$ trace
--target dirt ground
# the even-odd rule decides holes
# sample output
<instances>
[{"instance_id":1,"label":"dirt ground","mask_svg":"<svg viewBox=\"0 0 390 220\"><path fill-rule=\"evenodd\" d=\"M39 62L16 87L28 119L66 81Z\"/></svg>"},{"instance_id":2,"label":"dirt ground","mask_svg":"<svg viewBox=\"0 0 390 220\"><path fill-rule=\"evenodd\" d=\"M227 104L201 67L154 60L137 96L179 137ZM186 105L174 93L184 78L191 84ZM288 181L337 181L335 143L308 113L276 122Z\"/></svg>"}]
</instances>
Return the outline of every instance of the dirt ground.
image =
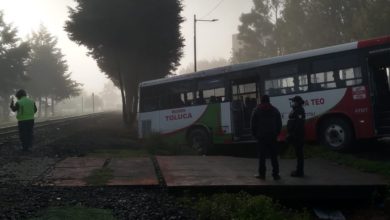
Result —
<instances>
[{"instance_id":1,"label":"dirt ground","mask_svg":"<svg viewBox=\"0 0 390 220\"><path fill-rule=\"evenodd\" d=\"M32 186L40 177L35 175L43 172L58 161L67 157L82 156L99 149L135 149L140 148L134 139L136 132L123 125L120 113L110 113L94 119L89 119L58 126L35 130L35 144L31 153L25 154L21 152L17 138L10 138L2 144L0 151L0 181L0 219L26 219L34 216L47 207L58 206L81 206L110 209L114 211L114 216L121 219L193 219L191 211L177 204L175 198L166 193L163 189L152 189L117 187L86 187L82 188L78 187L71 188L63 187L46 187Z\"/></svg>"},{"instance_id":2,"label":"dirt ground","mask_svg":"<svg viewBox=\"0 0 390 220\"><path fill-rule=\"evenodd\" d=\"M128 188L122 187L113 188L95 187L80 188L42 187L30 186L40 178L37 174L44 172L61 159L68 157L83 156L94 152L110 150L132 150L136 152L145 150L136 139L137 134L136 130L126 127L122 122L121 113L109 113L97 118L89 119L35 130L35 144L31 153L21 154L18 136L10 137L4 141L0 141L0 219L24 219L35 215L46 208L52 206L62 206L83 205L89 207L105 208L114 210L114 215L119 219L194 219L193 211L179 205L174 197L161 188L157 189ZM343 210L348 219L371 219L376 220L389 219L382 208L374 207L360 207L356 209L347 209ZM380 145L378 149L383 153L379 154L372 150L364 148L353 153L359 157L383 160L388 159L389 149ZM219 147L211 154L216 155L234 155L238 152L233 149L226 153L224 148ZM240 153L237 155L254 157L255 149L253 145L248 147L248 153Z\"/></svg>"}]
</instances>

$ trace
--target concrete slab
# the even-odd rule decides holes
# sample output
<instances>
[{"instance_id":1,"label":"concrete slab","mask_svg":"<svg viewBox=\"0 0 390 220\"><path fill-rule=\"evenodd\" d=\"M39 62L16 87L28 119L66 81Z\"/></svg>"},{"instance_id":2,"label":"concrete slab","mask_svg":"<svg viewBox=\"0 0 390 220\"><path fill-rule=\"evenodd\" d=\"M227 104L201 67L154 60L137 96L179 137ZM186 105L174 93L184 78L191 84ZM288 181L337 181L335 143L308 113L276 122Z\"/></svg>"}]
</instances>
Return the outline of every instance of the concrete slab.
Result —
<instances>
[{"instance_id":1,"label":"concrete slab","mask_svg":"<svg viewBox=\"0 0 390 220\"><path fill-rule=\"evenodd\" d=\"M370 198L372 192L380 187L385 189L387 183L381 176L362 172L321 159L305 159L305 168L306 176L302 178L295 178L288 176L295 167L296 160L280 160L281 181L272 180L270 161L267 161L267 172L266 181L253 178L257 171L257 159L216 156L158 156L157 160L168 189L180 189L184 187L191 189L203 188L223 191L227 189L242 190L250 190L254 189L258 192L275 196L294 198L302 197L329 198ZM90 158L68 158L55 165L53 170L41 181L47 185L68 186L85 186L84 178L90 175L93 170L102 168L104 164L113 171L113 178L105 185L116 186L158 186L158 181L153 163L150 158Z\"/></svg>"},{"instance_id":2,"label":"concrete slab","mask_svg":"<svg viewBox=\"0 0 390 220\"><path fill-rule=\"evenodd\" d=\"M90 175L91 172L96 169L100 169L102 167L84 167L64 168L59 168L57 167L51 171L46 177L46 179L50 180L65 179L69 180L70 179L83 179Z\"/></svg>"},{"instance_id":3,"label":"concrete slab","mask_svg":"<svg viewBox=\"0 0 390 220\"><path fill-rule=\"evenodd\" d=\"M105 158L83 157L71 157L63 160L57 163L51 171L51 172L47 174L42 182L44 183L43 185L68 186L85 186L87 185L84 179L89 176L92 172L94 170L102 168L106 160Z\"/></svg>"},{"instance_id":4,"label":"concrete slab","mask_svg":"<svg viewBox=\"0 0 390 220\"><path fill-rule=\"evenodd\" d=\"M303 178L296 178L290 177L290 172L296 167L296 160L280 160L280 174L282 179L278 181L272 180L270 161L267 161L267 173L266 180L260 180L253 177L257 173L258 159L212 156L159 156L157 159L164 178L168 187L195 186L349 186L363 186L386 185L386 181L382 177L373 174L365 173L324 160L320 159L309 159L305 160L305 173L307 175Z\"/></svg>"},{"instance_id":5,"label":"concrete slab","mask_svg":"<svg viewBox=\"0 0 390 220\"><path fill-rule=\"evenodd\" d=\"M113 170L113 178L109 181L107 185L129 185L133 186L138 185L158 185L158 180L156 176L154 168L153 163L150 158L144 157L146 158L113 158L108 165L108 169L109 168Z\"/></svg>"},{"instance_id":6,"label":"concrete slab","mask_svg":"<svg viewBox=\"0 0 390 220\"><path fill-rule=\"evenodd\" d=\"M76 187L83 186L87 186L86 182L82 180L78 179L63 179L61 180L56 180L51 184L57 186Z\"/></svg>"},{"instance_id":7,"label":"concrete slab","mask_svg":"<svg viewBox=\"0 0 390 220\"><path fill-rule=\"evenodd\" d=\"M86 167L102 167L104 164L106 160L105 158L84 157L83 157L71 157L63 160L56 164L55 168L67 168Z\"/></svg>"},{"instance_id":8,"label":"concrete slab","mask_svg":"<svg viewBox=\"0 0 390 220\"><path fill-rule=\"evenodd\" d=\"M158 181L153 179L147 178L143 179L137 178L138 179L127 178L115 177L115 178L110 180L106 185L113 186L156 186L158 185Z\"/></svg>"},{"instance_id":9,"label":"concrete slab","mask_svg":"<svg viewBox=\"0 0 390 220\"><path fill-rule=\"evenodd\" d=\"M86 186L85 178L91 175L92 172L97 169L101 169L107 160L107 167L113 171L113 176L106 185L115 186L124 186L126 185L131 186L158 185L158 180L155 173L153 162L148 158L114 158L109 160L108 158L72 157L64 160L55 165L53 170L45 176L45 180L43 182L48 183L45 185L68 186Z\"/></svg>"}]
</instances>

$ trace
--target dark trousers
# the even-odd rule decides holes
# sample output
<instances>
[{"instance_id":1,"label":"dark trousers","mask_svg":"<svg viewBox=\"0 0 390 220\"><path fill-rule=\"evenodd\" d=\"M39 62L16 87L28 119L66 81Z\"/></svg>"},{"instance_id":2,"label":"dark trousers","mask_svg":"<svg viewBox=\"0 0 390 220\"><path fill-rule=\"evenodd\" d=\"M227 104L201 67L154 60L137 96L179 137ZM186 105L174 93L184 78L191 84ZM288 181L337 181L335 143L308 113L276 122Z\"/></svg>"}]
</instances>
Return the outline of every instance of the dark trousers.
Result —
<instances>
[{"instance_id":1,"label":"dark trousers","mask_svg":"<svg viewBox=\"0 0 390 220\"><path fill-rule=\"evenodd\" d=\"M266 161L267 155L269 155L271 160L272 168L273 168L272 173L273 176L279 175L279 165L277 157L278 152L276 138L269 137L265 137L258 140L258 150L259 166L258 171L260 176L265 176L266 170Z\"/></svg>"},{"instance_id":2,"label":"dark trousers","mask_svg":"<svg viewBox=\"0 0 390 220\"><path fill-rule=\"evenodd\" d=\"M304 174L304 154L303 150L304 142L300 140L296 141L293 141L292 144L295 150L296 155L297 159L297 165L296 170L298 174Z\"/></svg>"},{"instance_id":3,"label":"dark trousers","mask_svg":"<svg viewBox=\"0 0 390 220\"><path fill-rule=\"evenodd\" d=\"M19 134L22 145L23 150L28 150L32 148L33 140L33 134L34 120L26 120L24 121L19 121L18 124Z\"/></svg>"}]
</instances>

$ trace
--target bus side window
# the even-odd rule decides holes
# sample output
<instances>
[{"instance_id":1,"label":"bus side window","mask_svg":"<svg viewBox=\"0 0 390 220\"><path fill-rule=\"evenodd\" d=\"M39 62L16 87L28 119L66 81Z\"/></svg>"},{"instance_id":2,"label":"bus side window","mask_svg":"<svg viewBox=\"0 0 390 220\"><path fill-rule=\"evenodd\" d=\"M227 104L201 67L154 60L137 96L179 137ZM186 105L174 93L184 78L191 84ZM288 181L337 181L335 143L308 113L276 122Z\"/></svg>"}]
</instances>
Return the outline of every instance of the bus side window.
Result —
<instances>
[{"instance_id":1,"label":"bus side window","mask_svg":"<svg viewBox=\"0 0 390 220\"><path fill-rule=\"evenodd\" d=\"M196 96L197 98L195 100L195 105L202 105L206 103L203 95L203 91L198 91L196 92Z\"/></svg>"},{"instance_id":2,"label":"bus side window","mask_svg":"<svg viewBox=\"0 0 390 220\"><path fill-rule=\"evenodd\" d=\"M274 84L273 80L266 80L264 81L266 93L270 96L274 96L277 95L276 89L275 89L273 84Z\"/></svg>"},{"instance_id":3,"label":"bus side window","mask_svg":"<svg viewBox=\"0 0 390 220\"><path fill-rule=\"evenodd\" d=\"M225 88L211 88L213 89L202 90L204 91L199 91L198 105L199 104L218 103L222 102L222 98L225 97ZM201 94L203 95L200 95Z\"/></svg>"},{"instance_id":4,"label":"bus side window","mask_svg":"<svg viewBox=\"0 0 390 220\"><path fill-rule=\"evenodd\" d=\"M153 111L158 109L158 97L152 97L148 98L144 98L144 101L142 102L141 109L142 112L148 112Z\"/></svg>"},{"instance_id":5,"label":"bus side window","mask_svg":"<svg viewBox=\"0 0 390 220\"><path fill-rule=\"evenodd\" d=\"M168 97L165 95L161 95L159 98L158 104L160 109L162 109L166 108L168 104L167 103Z\"/></svg>"},{"instance_id":6,"label":"bus side window","mask_svg":"<svg viewBox=\"0 0 390 220\"><path fill-rule=\"evenodd\" d=\"M298 75L298 76L297 80L298 78L297 85L298 89L296 91L302 92L306 92L308 89L308 75L306 74L302 74L304 75Z\"/></svg>"},{"instance_id":7,"label":"bus side window","mask_svg":"<svg viewBox=\"0 0 390 220\"><path fill-rule=\"evenodd\" d=\"M288 94L294 93L297 89L296 90L295 85L296 79L295 81L293 77L283 77L285 78L274 79L265 81L265 85L266 91L270 96L274 96Z\"/></svg>"},{"instance_id":8,"label":"bus side window","mask_svg":"<svg viewBox=\"0 0 390 220\"><path fill-rule=\"evenodd\" d=\"M316 73L310 75L311 86L310 88L315 90L324 89L336 88L336 83L334 77L333 71L328 71L324 72L320 72Z\"/></svg>"},{"instance_id":9,"label":"bus side window","mask_svg":"<svg viewBox=\"0 0 390 220\"><path fill-rule=\"evenodd\" d=\"M281 93L280 89L270 88L268 91L268 95L271 96L276 96L281 94Z\"/></svg>"},{"instance_id":10,"label":"bus side window","mask_svg":"<svg viewBox=\"0 0 390 220\"><path fill-rule=\"evenodd\" d=\"M334 72L333 75L336 83L336 87L338 88L342 88L346 86L346 85L345 81L340 79L340 74L339 74L336 72Z\"/></svg>"},{"instance_id":11,"label":"bus side window","mask_svg":"<svg viewBox=\"0 0 390 220\"><path fill-rule=\"evenodd\" d=\"M350 68L342 69L338 71L338 74L336 73L337 76L344 85L345 86L350 86L357 85L362 83L362 76L360 67L356 67L358 68Z\"/></svg>"},{"instance_id":12,"label":"bus side window","mask_svg":"<svg viewBox=\"0 0 390 220\"><path fill-rule=\"evenodd\" d=\"M216 101L217 103L221 103L222 101L225 97L225 88L216 88L215 90L214 88L214 93L216 97Z\"/></svg>"},{"instance_id":13,"label":"bus side window","mask_svg":"<svg viewBox=\"0 0 390 220\"><path fill-rule=\"evenodd\" d=\"M173 95L173 100L174 100L171 104L170 108L176 108L185 106L185 104L183 100L181 98L181 94L173 94L172 97Z\"/></svg>"},{"instance_id":14,"label":"bus side window","mask_svg":"<svg viewBox=\"0 0 390 220\"><path fill-rule=\"evenodd\" d=\"M194 101L193 93L192 92L188 92L184 95L186 95L186 99L185 101L187 106L190 106L195 104Z\"/></svg>"},{"instance_id":15,"label":"bus side window","mask_svg":"<svg viewBox=\"0 0 390 220\"><path fill-rule=\"evenodd\" d=\"M210 96L210 100L209 103L214 104L212 103L217 103L217 101L216 96Z\"/></svg>"},{"instance_id":16,"label":"bus side window","mask_svg":"<svg viewBox=\"0 0 390 220\"><path fill-rule=\"evenodd\" d=\"M289 94L294 92L294 88L290 87L286 88L285 89L285 94Z\"/></svg>"},{"instance_id":17,"label":"bus side window","mask_svg":"<svg viewBox=\"0 0 390 220\"><path fill-rule=\"evenodd\" d=\"M306 74L302 75L298 75L294 76L293 83L293 87L289 88L292 90L289 92L303 92L307 91L308 87L308 83L307 76Z\"/></svg>"}]
</instances>

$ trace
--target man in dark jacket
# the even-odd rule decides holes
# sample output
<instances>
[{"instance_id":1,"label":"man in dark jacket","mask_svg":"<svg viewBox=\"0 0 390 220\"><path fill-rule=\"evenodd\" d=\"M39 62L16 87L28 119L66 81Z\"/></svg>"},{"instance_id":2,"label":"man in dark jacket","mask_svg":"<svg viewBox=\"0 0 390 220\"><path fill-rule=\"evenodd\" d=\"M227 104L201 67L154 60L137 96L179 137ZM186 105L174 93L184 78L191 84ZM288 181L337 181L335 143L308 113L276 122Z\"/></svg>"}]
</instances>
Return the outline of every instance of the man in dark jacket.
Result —
<instances>
[{"instance_id":1,"label":"man in dark jacket","mask_svg":"<svg viewBox=\"0 0 390 220\"><path fill-rule=\"evenodd\" d=\"M300 96L296 96L290 99L292 102L291 108L292 106L292 111L290 112L289 117L287 124L287 136L286 141L294 146L296 154L297 160L297 165L296 170L291 173L291 176L296 177L304 177L304 156L303 152L304 140L305 128L304 130L305 118L305 111L303 107L304 101Z\"/></svg>"},{"instance_id":2,"label":"man in dark jacket","mask_svg":"<svg viewBox=\"0 0 390 220\"><path fill-rule=\"evenodd\" d=\"M26 91L21 89L15 94L17 101L15 105L13 98L11 102L10 107L13 112L17 112L16 117L18 121L19 134L22 145L23 151L27 152L31 150L32 146L33 137L34 117L35 113L37 112L37 108L33 100L27 98Z\"/></svg>"},{"instance_id":3,"label":"man in dark jacket","mask_svg":"<svg viewBox=\"0 0 390 220\"><path fill-rule=\"evenodd\" d=\"M282 124L280 112L276 108L270 104L270 99L268 95L261 96L261 104L257 106L254 110L252 114L251 121L251 128L252 134L258 141L258 148L259 160L258 175L255 176L256 178L265 179L266 171L266 158L267 152L270 156L273 169L272 173L274 180L280 180L279 171L279 165L277 157L277 137L281 130Z\"/></svg>"}]
</instances>

